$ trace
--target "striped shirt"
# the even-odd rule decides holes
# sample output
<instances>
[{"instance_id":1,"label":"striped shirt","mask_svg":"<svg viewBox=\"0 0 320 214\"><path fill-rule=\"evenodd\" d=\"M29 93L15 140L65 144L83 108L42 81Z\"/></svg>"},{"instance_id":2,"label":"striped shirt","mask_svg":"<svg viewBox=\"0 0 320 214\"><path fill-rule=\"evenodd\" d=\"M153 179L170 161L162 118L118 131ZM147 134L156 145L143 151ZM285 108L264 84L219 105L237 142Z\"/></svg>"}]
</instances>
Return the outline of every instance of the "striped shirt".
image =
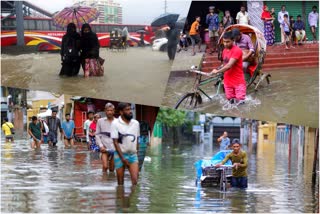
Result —
<instances>
[{"instance_id":1,"label":"striped shirt","mask_svg":"<svg viewBox=\"0 0 320 214\"><path fill-rule=\"evenodd\" d=\"M57 118L49 117L47 123L49 130L49 131L57 133L56 132L58 131L58 127L61 133L62 127L61 129L61 124L60 119L56 117Z\"/></svg>"}]
</instances>

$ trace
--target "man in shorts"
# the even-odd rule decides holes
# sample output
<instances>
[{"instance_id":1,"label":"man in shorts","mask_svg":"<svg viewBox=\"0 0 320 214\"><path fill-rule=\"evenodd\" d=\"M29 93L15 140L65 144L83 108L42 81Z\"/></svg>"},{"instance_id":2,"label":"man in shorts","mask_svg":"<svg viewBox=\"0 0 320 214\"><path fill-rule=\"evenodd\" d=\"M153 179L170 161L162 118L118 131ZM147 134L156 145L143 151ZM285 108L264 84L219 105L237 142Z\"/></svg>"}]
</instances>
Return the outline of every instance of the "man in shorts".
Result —
<instances>
[{"instance_id":1,"label":"man in shorts","mask_svg":"<svg viewBox=\"0 0 320 214\"><path fill-rule=\"evenodd\" d=\"M226 97L231 104L240 104L244 102L246 95L246 84L242 67L242 50L234 44L233 33L229 31L224 33L223 37L224 49L222 54L223 62L223 67L219 69L213 69L210 74L224 73L224 86Z\"/></svg>"},{"instance_id":2,"label":"man in shorts","mask_svg":"<svg viewBox=\"0 0 320 214\"><path fill-rule=\"evenodd\" d=\"M313 6L311 11L308 16L308 21L311 31L311 32L313 36L313 42L316 42L318 40L317 37L317 27L319 19L319 15L317 11L317 6Z\"/></svg>"},{"instance_id":3,"label":"man in shorts","mask_svg":"<svg viewBox=\"0 0 320 214\"><path fill-rule=\"evenodd\" d=\"M86 140L88 148L89 151L90 149L90 141L89 132L89 128L94 118L94 112L90 111L89 111L87 115L88 115L88 118L84 123L83 127L85 136L86 136Z\"/></svg>"},{"instance_id":4,"label":"man in shorts","mask_svg":"<svg viewBox=\"0 0 320 214\"><path fill-rule=\"evenodd\" d=\"M120 114L119 118L113 121L111 127L111 137L113 140L116 151L114 154L114 159L116 171L117 175L118 185L124 185L124 171L127 166L130 173L132 184L134 186L137 184L139 171L137 151L138 151L138 139L140 135L140 126L138 121L133 118L131 107L130 103L118 103L118 109Z\"/></svg>"},{"instance_id":5,"label":"man in shorts","mask_svg":"<svg viewBox=\"0 0 320 214\"><path fill-rule=\"evenodd\" d=\"M202 42L199 31L200 23L200 16L196 16L196 20L192 23L189 33L190 37L191 37L192 47L192 55L193 57L196 53L195 52L195 45L198 44L199 48L199 52L201 52L201 44Z\"/></svg>"},{"instance_id":6,"label":"man in shorts","mask_svg":"<svg viewBox=\"0 0 320 214\"><path fill-rule=\"evenodd\" d=\"M43 127L41 122L39 121L38 120L36 116L32 116L32 122L29 123L28 132L31 137L31 142L32 140L31 147L32 149L36 149L35 148L39 149L41 144L42 141L43 143L43 133L42 131Z\"/></svg>"},{"instance_id":7,"label":"man in shorts","mask_svg":"<svg viewBox=\"0 0 320 214\"><path fill-rule=\"evenodd\" d=\"M105 106L105 113L106 117L102 118L99 119L97 123L96 130L96 144L99 146L101 155L102 165L102 170L105 174L109 168L109 172L114 172L114 152L115 150L112 138L111 137L111 125L114 120L115 108L113 104L108 102Z\"/></svg>"},{"instance_id":8,"label":"man in shorts","mask_svg":"<svg viewBox=\"0 0 320 214\"><path fill-rule=\"evenodd\" d=\"M66 148L75 146L74 145L74 139L73 141L75 125L73 120L70 120L70 115L68 112L65 116L66 119L67 120L62 123L62 127L64 138L65 149ZM70 142L70 146L69 144Z\"/></svg>"},{"instance_id":9,"label":"man in shorts","mask_svg":"<svg viewBox=\"0 0 320 214\"><path fill-rule=\"evenodd\" d=\"M14 142L14 137L12 132L11 131L12 128L14 128L14 126L10 121L9 123L8 118L4 118L3 121L2 130L4 133L6 142Z\"/></svg>"},{"instance_id":10,"label":"man in shorts","mask_svg":"<svg viewBox=\"0 0 320 214\"><path fill-rule=\"evenodd\" d=\"M246 152L242 150L241 149L241 145L239 139L234 139L232 142L232 147L233 151L226 156L222 162L216 165L216 167L220 167L224 164L230 159L233 165L232 173L231 186L237 188L243 189L247 188L248 184L247 175L247 165L248 161Z\"/></svg>"},{"instance_id":11,"label":"man in shorts","mask_svg":"<svg viewBox=\"0 0 320 214\"><path fill-rule=\"evenodd\" d=\"M61 126L61 123L59 118L57 118L57 110L52 110L52 116L47 118L47 124L49 129L48 138L48 142L49 146L51 146L55 147L58 141L58 128L59 130L61 135L61 139L62 141L63 134Z\"/></svg>"},{"instance_id":12,"label":"man in shorts","mask_svg":"<svg viewBox=\"0 0 320 214\"><path fill-rule=\"evenodd\" d=\"M215 11L215 7L214 6L210 6L212 7L209 7L209 14L207 14L206 19L206 24L208 24L209 33L210 43L210 50L209 54L211 54L216 51L218 38L219 21L219 17L218 15Z\"/></svg>"}]
</instances>

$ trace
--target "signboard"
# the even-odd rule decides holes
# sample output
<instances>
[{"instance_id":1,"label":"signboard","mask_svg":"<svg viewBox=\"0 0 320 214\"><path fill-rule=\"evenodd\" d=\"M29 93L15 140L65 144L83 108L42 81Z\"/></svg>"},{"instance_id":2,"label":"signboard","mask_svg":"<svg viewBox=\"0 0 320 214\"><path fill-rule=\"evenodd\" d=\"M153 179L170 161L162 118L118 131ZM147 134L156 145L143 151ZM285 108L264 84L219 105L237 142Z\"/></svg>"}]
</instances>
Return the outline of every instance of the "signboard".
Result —
<instances>
[{"instance_id":1,"label":"signboard","mask_svg":"<svg viewBox=\"0 0 320 214\"><path fill-rule=\"evenodd\" d=\"M199 117L199 120L201 124L204 124L206 120L205 118L205 114L201 114Z\"/></svg>"},{"instance_id":2,"label":"signboard","mask_svg":"<svg viewBox=\"0 0 320 214\"><path fill-rule=\"evenodd\" d=\"M200 125L193 125L193 132L202 132L202 126Z\"/></svg>"}]
</instances>

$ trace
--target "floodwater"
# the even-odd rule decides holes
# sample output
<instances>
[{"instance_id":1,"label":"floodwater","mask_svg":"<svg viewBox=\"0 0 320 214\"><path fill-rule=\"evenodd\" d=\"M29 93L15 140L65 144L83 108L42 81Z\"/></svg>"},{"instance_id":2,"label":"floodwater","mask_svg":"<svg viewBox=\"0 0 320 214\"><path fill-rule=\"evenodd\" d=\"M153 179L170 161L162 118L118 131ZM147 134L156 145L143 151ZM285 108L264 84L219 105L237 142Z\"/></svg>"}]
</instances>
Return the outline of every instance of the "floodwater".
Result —
<instances>
[{"instance_id":1,"label":"floodwater","mask_svg":"<svg viewBox=\"0 0 320 214\"><path fill-rule=\"evenodd\" d=\"M272 76L270 86L265 81L261 84L256 93L252 88L247 91L247 103L243 105L235 107L231 107L226 104L226 100L224 95L215 97L212 101L204 99L204 103L194 110L209 113L213 113L219 115L224 115L258 119L256 120L274 121L292 124L303 125L313 127L319 127L319 77L318 68L302 68L298 69L288 69L276 70L269 72ZM187 92L191 91L193 86L195 77L190 74L184 74L180 72L180 76L170 76L167 87L162 103L163 106L173 107L182 95ZM205 91L212 97L215 90L212 83L204 87Z\"/></svg>"},{"instance_id":2,"label":"floodwater","mask_svg":"<svg viewBox=\"0 0 320 214\"><path fill-rule=\"evenodd\" d=\"M90 97L110 100L132 102L139 104L158 106L160 105L169 75L172 62L169 61L166 52L152 51L151 47L143 48L129 48L125 51L108 50L104 48L100 48L100 56L105 59L104 68L105 72L103 77L96 77L84 78L82 68L77 77L60 77L59 74L61 67L60 55L57 53L42 53L24 54L15 56L3 54L1 56L1 72L2 76L1 81L1 85L19 88L25 88L35 90L51 91L56 93Z\"/></svg>"},{"instance_id":3,"label":"floodwater","mask_svg":"<svg viewBox=\"0 0 320 214\"><path fill-rule=\"evenodd\" d=\"M155 143L148 151L149 160L144 163L137 187L132 190L128 174L126 174L124 187L117 187L115 174L102 175L101 165L96 153L91 153L85 150L85 146L79 144L76 149L64 149L60 146L55 150L48 149L46 145L42 145L41 151L31 151L26 142L21 140L13 144L1 142L1 212L71 212L189 212L250 212L315 212L317 201L314 190L311 185L312 155L301 156L302 143L291 142L298 146L292 146L290 156L288 152L288 144L280 139L287 139L284 133L278 135L278 143L264 142L258 142L257 148L248 153L249 157L249 188L245 191L234 190L223 193L214 188L203 188L195 186L195 170L193 166L194 162L203 158L210 158L218 149L216 145L205 143L198 145L190 145L185 141L179 146L174 147L167 143Z\"/></svg>"}]
</instances>

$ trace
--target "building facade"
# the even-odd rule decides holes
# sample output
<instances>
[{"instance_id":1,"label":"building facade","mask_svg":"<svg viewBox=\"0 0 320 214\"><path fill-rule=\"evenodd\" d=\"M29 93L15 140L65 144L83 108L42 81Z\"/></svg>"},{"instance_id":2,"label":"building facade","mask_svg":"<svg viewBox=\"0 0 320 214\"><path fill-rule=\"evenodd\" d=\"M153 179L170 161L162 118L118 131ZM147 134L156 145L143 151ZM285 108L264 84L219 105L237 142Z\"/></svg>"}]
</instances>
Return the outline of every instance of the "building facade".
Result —
<instances>
[{"instance_id":1,"label":"building facade","mask_svg":"<svg viewBox=\"0 0 320 214\"><path fill-rule=\"evenodd\" d=\"M116 1L110 0L83 0L85 1L74 0L73 2L76 4L84 5L94 7L98 9L100 13L99 17L98 18L94 23L98 23L115 24L122 24L122 17L123 17L121 4L117 3Z\"/></svg>"}]
</instances>

